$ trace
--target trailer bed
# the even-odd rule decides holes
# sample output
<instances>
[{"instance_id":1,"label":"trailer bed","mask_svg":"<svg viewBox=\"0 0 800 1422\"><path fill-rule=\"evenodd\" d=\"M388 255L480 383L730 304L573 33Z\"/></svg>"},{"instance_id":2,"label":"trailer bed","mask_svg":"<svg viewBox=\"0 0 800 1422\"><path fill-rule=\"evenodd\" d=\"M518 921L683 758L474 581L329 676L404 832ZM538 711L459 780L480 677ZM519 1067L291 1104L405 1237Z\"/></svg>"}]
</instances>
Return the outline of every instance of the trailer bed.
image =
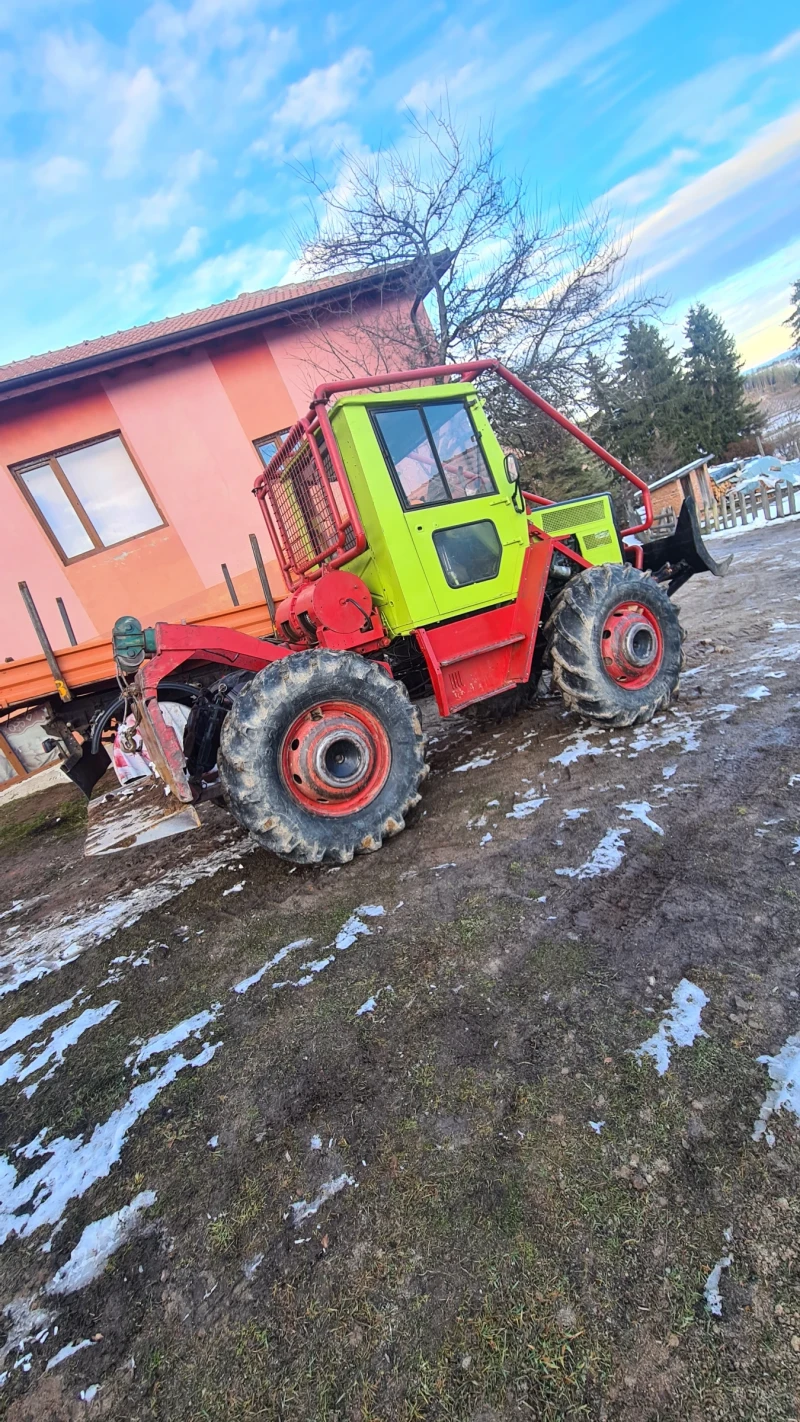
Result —
<instances>
[{"instance_id":1,"label":"trailer bed","mask_svg":"<svg viewBox=\"0 0 800 1422\"><path fill-rule=\"evenodd\" d=\"M0 714L31 706L57 695L56 683L44 653L0 665ZM76 694L116 681L116 674L111 640L110 636L93 639L54 652L63 678L70 691ZM268 636L274 628L264 601L259 601L189 620L192 625L225 627L258 637Z\"/></svg>"}]
</instances>

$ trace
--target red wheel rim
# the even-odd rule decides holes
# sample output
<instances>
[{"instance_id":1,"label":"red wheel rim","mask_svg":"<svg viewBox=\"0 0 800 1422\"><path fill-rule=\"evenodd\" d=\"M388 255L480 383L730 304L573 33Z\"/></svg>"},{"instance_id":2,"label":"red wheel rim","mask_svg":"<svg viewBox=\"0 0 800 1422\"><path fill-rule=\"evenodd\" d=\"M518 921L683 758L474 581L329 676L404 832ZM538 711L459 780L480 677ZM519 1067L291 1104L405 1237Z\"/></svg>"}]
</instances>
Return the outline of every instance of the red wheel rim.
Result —
<instances>
[{"instance_id":1,"label":"red wheel rim","mask_svg":"<svg viewBox=\"0 0 800 1422\"><path fill-rule=\"evenodd\" d=\"M650 684L660 670L663 654L663 639L659 622L649 608L638 602L627 602L616 606L606 620L601 635L601 654L606 673L616 682L627 689L638 690Z\"/></svg>"},{"instance_id":2,"label":"red wheel rim","mask_svg":"<svg viewBox=\"0 0 800 1422\"><path fill-rule=\"evenodd\" d=\"M385 784L391 764L391 749L388 737L379 719L366 708L345 701L326 701L310 707L296 718L284 737L280 759L282 775L288 790L303 807L321 815L340 816L354 813L370 804Z\"/></svg>"}]
</instances>

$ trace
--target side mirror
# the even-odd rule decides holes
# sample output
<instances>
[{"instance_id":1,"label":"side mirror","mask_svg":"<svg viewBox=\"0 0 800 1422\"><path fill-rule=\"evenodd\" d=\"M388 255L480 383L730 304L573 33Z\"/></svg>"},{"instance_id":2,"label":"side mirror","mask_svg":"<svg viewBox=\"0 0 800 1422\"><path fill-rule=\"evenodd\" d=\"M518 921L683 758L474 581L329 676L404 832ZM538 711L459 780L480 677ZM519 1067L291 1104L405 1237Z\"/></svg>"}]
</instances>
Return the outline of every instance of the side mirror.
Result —
<instances>
[{"instance_id":1,"label":"side mirror","mask_svg":"<svg viewBox=\"0 0 800 1422\"><path fill-rule=\"evenodd\" d=\"M519 461L516 455L512 453L506 453L504 460L504 465L507 478L510 484L518 484L520 476L520 466Z\"/></svg>"}]
</instances>

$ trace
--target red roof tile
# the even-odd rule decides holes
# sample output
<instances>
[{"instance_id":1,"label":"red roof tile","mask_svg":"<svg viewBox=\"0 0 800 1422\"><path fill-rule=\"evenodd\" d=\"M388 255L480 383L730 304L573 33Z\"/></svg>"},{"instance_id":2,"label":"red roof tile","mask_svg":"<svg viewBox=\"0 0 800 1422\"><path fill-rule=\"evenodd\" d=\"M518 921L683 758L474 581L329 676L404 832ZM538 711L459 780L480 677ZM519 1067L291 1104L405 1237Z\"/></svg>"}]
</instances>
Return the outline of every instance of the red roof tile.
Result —
<instances>
[{"instance_id":1,"label":"red roof tile","mask_svg":"<svg viewBox=\"0 0 800 1422\"><path fill-rule=\"evenodd\" d=\"M348 286L367 286L391 276L396 278L409 268L404 262L384 271L368 269L241 294L235 298L204 308L155 321L123 331L89 340L55 351L29 357L0 366L0 387L21 383L28 388L37 375L43 376L42 383L47 383L47 376L67 373L71 367L99 362L113 364L114 355L130 357L140 348L163 342L179 347L181 335L234 322L238 316L244 318L251 313L292 304Z\"/></svg>"}]
</instances>

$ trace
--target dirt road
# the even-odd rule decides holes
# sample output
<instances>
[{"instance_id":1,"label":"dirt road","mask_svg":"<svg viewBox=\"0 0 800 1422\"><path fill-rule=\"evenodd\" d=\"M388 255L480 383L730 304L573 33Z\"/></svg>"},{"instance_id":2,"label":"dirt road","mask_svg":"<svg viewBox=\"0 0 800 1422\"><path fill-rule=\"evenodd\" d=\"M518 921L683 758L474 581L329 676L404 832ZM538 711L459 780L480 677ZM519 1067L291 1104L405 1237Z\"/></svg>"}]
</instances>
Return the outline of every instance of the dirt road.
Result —
<instances>
[{"instance_id":1,"label":"dirt road","mask_svg":"<svg viewBox=\"0 0 800 1422\"><path fill-rule=\"evenodd\" d=\"M800 524L789 524L731 540L737 561L724 583L699 578L679 595L688 658L679 700L650 727L616 734L575 724L556 700L485 732L463 717L444 726L427 707L432 773L413 825L380 853L335 871L294 870L254 849L212 806L199 832L106 860L81 860L82 803L58 790L0 809L0 1228L4 1341L0 1413L14 1422L84 1418L390 1422L423 1419L741 1419L783 1422L800 1417L799 1151L800 1071L800 872Z\"/></svg>"}]
</instances>

